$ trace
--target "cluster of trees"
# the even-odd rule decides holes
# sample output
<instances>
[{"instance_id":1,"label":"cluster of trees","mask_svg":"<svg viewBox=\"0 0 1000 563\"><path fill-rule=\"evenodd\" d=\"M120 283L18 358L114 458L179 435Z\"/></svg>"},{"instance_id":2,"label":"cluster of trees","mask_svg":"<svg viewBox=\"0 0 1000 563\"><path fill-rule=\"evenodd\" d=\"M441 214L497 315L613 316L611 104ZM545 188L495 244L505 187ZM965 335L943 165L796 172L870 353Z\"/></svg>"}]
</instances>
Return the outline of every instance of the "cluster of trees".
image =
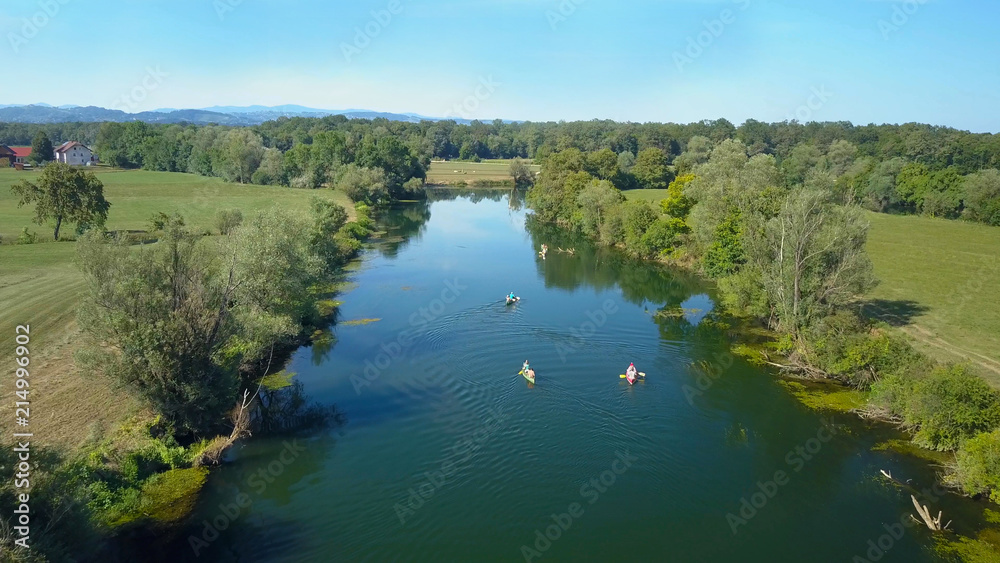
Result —
<instances>
[{"instance_id":1,"label":"cluster of trees","mask_svg":"<svg viewBox=\"0 0 1000 563\"><path fill-rule=\"evenodd\" d=\"M124 238L111 238L95 230L78 240L79 263L90 288L81 306L79 320L88 342L81 353L82 363L110 376L145 401L182 436L207 436L220 429L226 411L238 402L238 388L260 373L273 351L298 340L311 327L322 321L321 287L357 250L369 224L361 207L362 222L348 224L348 214L341 206L315 197L308 218L276 210L259 213L244 221L241 214L230 210L220 215L220 227L228 232L219 243L186 231L182 217L174 216L166 220L158 244L133 250Z\"/></svg>"},{"instance_id":2,"label":"cluster of trees","mask_svg":"<svg viewBox=\"0 0 1000 563\"><path fill-rule=\"evenodd\" d=\"M777 347L791 358L787 369L827 375L871 392L871 408L911 428L919 446L957 452L958 466L950 478L970 494L989 493L1000 500L1000 402L1000 394L962 366L940 365L919 353L886 326L860 316L858 305L877 282L865 250L868 228L858 190L878 181L858 181L859 173L870 165L849 141L836 140L820 153L805 145L796 146L784 161L764 152L755 152L738 138L717 142L698 136L688 143L689 150L676 157L667 176L675 174L658 207L642 201L626 201L620 189L624 185L613 169L599 166L606 159L574 149L554 153L543 160L539 182L528 192L527 201L538 221L558 224L643 257L667 256L695 266L716 281L728 310L760 319L782 335ZM922 163L900 165L894 189L920 194L926 206L942 197L933 179L923 190L910 190L924 174L941 177ZM964 193L994 190L996 170L983 170L963 178ZM985 209L963 204L966 213Z\"/></svg>"},{"instance_id":3,"label":"cluster of trees","mask_svg":"<svg viewBox=\"0 0 1000 563\"><path fill-rule=\"evenodd\" d=\"M175 125L160 127L140 122L102 124L97 136L97 150L103 162L125 168L142 168L150 170L186 172L220 177L232 182L312 188L341 183L355 187L359 176L373 180L374 186L367 186L363 193L354 191L358 201L376 203L383 199L397 199L420 194L429 159L422 159L397 137L384 130L365 124L346 130L320 131L307 142L281 149L265 144L263 137L253 129L209 126L201 127Z\"/></svg>"},{"instance_id":4,"label":"cluster of trees","mask_svg":"<svg viewBox=\"0 0 1000 563\"><path fill-rule=\"evenodd\" d=\"M72 139L95 144L102 161L119 166L220 176L236 182L315 187L339 182L347 165L384 169L388 192L411 196L415 183L404 189L407 179L422 178L431 159L544 159L551 154L576 149L586 153L614 153L620 160L618 168L627 171L631 161L643 167L641 155L658 153L673 173L682 175L704 160L713 147L727 140L738 140L746 147L748 156L772 155L781 170L782 185L786 188L807 182L834 191L836 196L880 212L917 213L946 217L963 217L992 224L1000 224L1000 191L993 170L1000 169L1000 135L974 134L949 128L917 124L856 126L846 122L811 123L764 123L750 119L738 127L723 119L686 124L622 123L607 121L530 123L429 121L414 123L384 120L350 120L341 115L321 118L283 118L250 128L133 123L73 124L0 124L0 142L25 145L42 130L56 143ZM620 189L652 186L663 180L654 165L649 178L635 173L637 183L615 182Z\"/></svg>"}]
</instances>

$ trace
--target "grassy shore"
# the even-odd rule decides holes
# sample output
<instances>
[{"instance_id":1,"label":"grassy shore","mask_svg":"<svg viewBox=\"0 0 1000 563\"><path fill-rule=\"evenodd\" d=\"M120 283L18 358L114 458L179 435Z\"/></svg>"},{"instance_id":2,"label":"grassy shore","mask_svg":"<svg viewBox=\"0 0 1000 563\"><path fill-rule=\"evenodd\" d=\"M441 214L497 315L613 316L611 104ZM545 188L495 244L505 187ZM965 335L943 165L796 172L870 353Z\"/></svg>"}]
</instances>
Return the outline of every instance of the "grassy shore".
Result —
<instances>
[{"instance_id":1,"label":"grassy shore","mask_svg":"<svg viewBox=\"0 0 1000 563\"><path fill-rule=\"evenodd\" d=\"M32 412L41 429L35 433L38 442L74 450L89 438L98 437L141 410L126 394L115 392L104 378L86 378L77 371L73 358L77 333L75 322L76 306L85 286L82 276L75 263L75 242L52 242L51 225L32 224L33 205L18 209L9 187L22 178L37 178L37 173L2 169L0 173L0 234L5 242L0 247L0 304L4 312L0 319L0 334L13 336L16 325L30 324L32 365ZM106 227L110 230L142 230L147 228L149 217L158 212L183 214L188 226L195 230L217 232L214 221L217 210L239 208L246 217L256 211L276 206L292 210L306 210L313 196L330 198L344 206L353 217L354 207L342 193L329 190L299 190L287 188L229 184L218 179L187 174L97 169L98 176L105 185L105 197L112 205ZM23 227L38 233L40 242L32 245L12 245ZM12 366L13 348L0 351L0 361ZM0 408L0 416L9 416L10 403ZM64 225L64 236L73 234L74 225Z\"/></svg>"},{"instance_id":2,"label":"grassy shore","mask_svg":"<svg viewBox=\"0 0 1000 563\"><path fill-rule=\"evenodd\" d=\"M463 182L470 186L477 180L494 182L512 180L509 171L510 160L489 160L477 163L458 161L433 161L427 173L427 183L431 185L459 185ZM540 171L540 165L531 165L531 169L535 172Z\"/></svg>"}]
</instances>

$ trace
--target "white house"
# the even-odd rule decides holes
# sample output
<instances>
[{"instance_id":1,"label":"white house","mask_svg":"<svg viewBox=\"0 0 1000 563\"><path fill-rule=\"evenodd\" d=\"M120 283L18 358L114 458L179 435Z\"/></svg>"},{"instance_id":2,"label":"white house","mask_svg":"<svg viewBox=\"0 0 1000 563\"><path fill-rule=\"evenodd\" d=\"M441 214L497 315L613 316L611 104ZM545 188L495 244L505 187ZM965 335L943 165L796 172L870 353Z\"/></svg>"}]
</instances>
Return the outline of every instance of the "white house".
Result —
<instances>
[{"instance_id":1,"label":"white house","mask_svg":"<svg viewBox=\"0 0 1000 563\"><path fill-rule=\"evenodd\" d=\"M82 144L75 141L71 141L63 144L54 150L56 161L77 166L87 166L96 165L97 159L89 148Z\"/></svg>"}]
</instances>

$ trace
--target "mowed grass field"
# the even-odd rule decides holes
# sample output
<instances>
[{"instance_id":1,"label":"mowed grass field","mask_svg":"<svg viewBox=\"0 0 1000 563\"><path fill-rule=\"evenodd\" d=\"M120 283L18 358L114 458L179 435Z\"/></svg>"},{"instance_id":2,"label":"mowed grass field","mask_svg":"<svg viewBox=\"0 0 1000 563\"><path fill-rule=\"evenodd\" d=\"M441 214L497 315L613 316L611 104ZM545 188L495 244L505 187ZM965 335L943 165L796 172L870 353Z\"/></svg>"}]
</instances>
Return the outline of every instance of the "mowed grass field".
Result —
<instances>
[{"instance_id":1,"label":"mowed grass field","mask_svg":"<svg viewBox=\"0 0 1000 563\"><path fill-rule=\"evenodd\" d=\"M0 245L0 331L4 341L12 342L16 325L30 324L33 398L32 409L45 430L39 442L77 447L87 436L113 427L116 422L140 409L124 394L114 392L103 378L86 378L77 371L73 357L78 334L75 322L76 307L85 288L85 282L75 263L75 242L52 242L52 225L32 224L33 205L19 209L9 187L22 178L37 178L37 173L26 173L0 169L0 230L5 244ZM186 174L107 170L97 172L105 187L105 197L111 204L107 225L108 230L142 230L147 228L149 217L158 212L183 214L188 226L195 230L217 232L214 221L217 210L239 208L247 218L255 212L276 206L288 210L306 210L313 196L333 199L353 213L353 207L344 194L328 190L299 190L287 188L228 184L218 179ZM32 245L11 245L24 226L38 233L40 242ZM12 366L13 345L0 351L0 361ZM64 233L72 235L76 226L63 224ZM0 416L9 416L7 405L0 409Z\"/></svg>"},{"instance_id":2,"label":"mowed grass field","mask_svg":"<svg viewBox=\"0 0 1000 563\"><path fill-rule=\"evenodd\" d=\"M299 190L283 187L230 184L219 179L180 173L138 171L120 171L96 169L97 175L104 185L104 196L111 204L107 225L110 230L141 230L146 228L151 216L159 212L170 214L177 212L184 216L187 225L193 229L214 229L215 214L221 209L239 208L246 217L256 211L278 206L286 209L306 210L312 196L331 197L353 214L353 206L343 193L326 190ZM32 223L33 206L17 207L18 199L9 188L21 179L37 180L39 172L17 172L12 169L1 169L0 174L0 234L4 241L13 241L25 226L38 233L40 241L52 241L52 226L39 226ZM75 225L64 225L63 233L72 235Z\"/></svg>"},{"instance_id":3,"label":"mowed grass field","mask_svg":"<svg viewBox=\"0 0 1000 563\"><path fill-rule=\"evenodd\" d=\"M1000 228L960 221L911 216L897 216L869 213L870 225L868 251L881 284L870 295L877 302L868 311L898 326L912 338L921 350L943 361L969 361L981 367L984 376L1000 388Z\"/></svg>"},{"instance_id":4,"label":"mowed grass field","mask_svg":"<svg viewBox=\"0 0 1000 563\"><path fill-rule=\"evenodd\" d=\"M658 208L659 201L666 198L669 190L664 189L660 190L654 189L635 189L633 190L625 190L623 193L628 200L646 201L654 204L654 206Z\"/></svg>"},{"instance_id":5,"label":"mowed grass field","mask_svg":"<svg viewBox=\"0 0 1000 563\"><path fill-rule=\"evenodd\" d=\"M454 161L432 161L427 173L427 183L433 185L451 185L463 181L469 184L476 180L483 180L498 181L511 179L509 172L510 160L489 160L477 163ZM531 169L536 173L540 171L540 165L530 165Z\"/></svg>"}]
</instances>

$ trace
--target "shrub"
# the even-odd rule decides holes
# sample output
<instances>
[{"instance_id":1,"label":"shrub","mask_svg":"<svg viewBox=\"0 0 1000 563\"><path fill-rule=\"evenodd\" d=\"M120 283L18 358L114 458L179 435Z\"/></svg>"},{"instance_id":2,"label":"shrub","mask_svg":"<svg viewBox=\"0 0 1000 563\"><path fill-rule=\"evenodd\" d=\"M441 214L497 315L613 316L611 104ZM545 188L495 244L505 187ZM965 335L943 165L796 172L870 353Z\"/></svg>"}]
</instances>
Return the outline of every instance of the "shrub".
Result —
<instances>
[{"instance_id":1,"label":"shrub","mask_svg":"<svg viewBox=\"0 0 1000 563\"><path fill-rule=\"evenodd\" d=\"M675 251L680 235L690 231L682 219L661 217L652 224L641 237L638 243L637 252L642 256L650 256L665 255Z\"/></svg>"},{"instance_id":2,"label":"shrub","mask_svg":"<svg viewBox=\"0 0 1000 563\"><path fill-rule=\"evenodd\" d=\"M994 502L1000 502L1000 429L987 433L982 433L969 439L961 446L956 455L957 466L954 478L967 494L982 494L989 493L990 499Z\"/></svg>"},{"instance_id":3,"label":"shrub","mask_svg":"<svg viewBox=\"0 0 1000 563\"><path fill-rule=\"evenodd\" d=\"M21 232L17 240L17 244L22 245L26 245L33 244L37 242L37 233L33 232L29 232L27 227L24 227Z\"/></svg>"},{"instance_id":4,"label":"shrub","mask_svg":"<svg viewBox=\"0 0 1000 563\"><path fill-rule=\"evenodd\" d=\"M221 210L217 212L215 223L217 228L222 235L228 235L241 225L243 221L243 213L238 209L232 209L230 210Z\"/></svg>"},{"instance_id":5,"label":"shrub","mask_svg":"<svg viewBox=\"0 0 1000 563\"><path fill-rule=\"evenodd\" d=\"M982 432L990 431L1000 425L1000 393L992 389L981 379L960 365L937 368L925 377L917 379L907 378L899 374L886 377L872 384L872 398L874 403L901 417L905 425L916 430L913 441L923 447L941 451L955 450L966 440Z\"/></svg>"},{"instance_id":6,"label":"shrub","mask_svg":"<svg viewBox=\"0 0 1000 563\"><path fill-rule=\"evenodd\" d=\"M908 372L912 376L915 370L919 371L920 366L928 365L927 359L915 350L900 336L890 332L882 322L872 326L853 311L840 311L822 319L807 334L812 361L821 369L836 378L844 380L859 388L868 388L875 380L888 375Z\"/></svg>"}]
</instances>

